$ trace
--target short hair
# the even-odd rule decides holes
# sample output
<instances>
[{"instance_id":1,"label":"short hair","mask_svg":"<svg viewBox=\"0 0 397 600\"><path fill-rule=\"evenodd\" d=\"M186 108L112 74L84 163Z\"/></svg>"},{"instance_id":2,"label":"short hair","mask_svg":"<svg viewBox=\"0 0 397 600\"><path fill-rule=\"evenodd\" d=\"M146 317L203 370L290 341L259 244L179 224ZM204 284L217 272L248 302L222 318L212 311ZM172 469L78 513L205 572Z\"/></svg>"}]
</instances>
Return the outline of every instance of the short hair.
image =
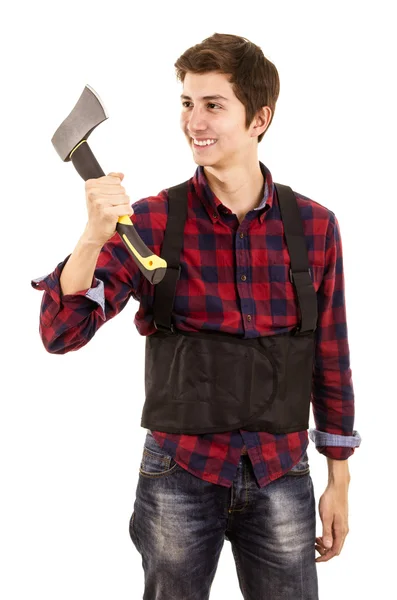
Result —
<instances>
[{"instance_id":1,"label":"short hair","mask_svg":"<svg viewBox=\"0 0 397 600\"><path fill-rule=\"evenodd\" d=\"M246 38L230 34L215 33L210 37L206 38L202 42L191 47L182 54L174 64L176 71L177 79L183 83L187 72L198 74L213 72L219 72L230 76L229 81L236 96L245 107L246 117L246 128L248 129L258 111L265 106L270 107L272 114L267 129L258 136L258 144L272 122L280 89L279 75L275 65L265 57L260 47L251 42Z\"/></svg>"}]
</instances>

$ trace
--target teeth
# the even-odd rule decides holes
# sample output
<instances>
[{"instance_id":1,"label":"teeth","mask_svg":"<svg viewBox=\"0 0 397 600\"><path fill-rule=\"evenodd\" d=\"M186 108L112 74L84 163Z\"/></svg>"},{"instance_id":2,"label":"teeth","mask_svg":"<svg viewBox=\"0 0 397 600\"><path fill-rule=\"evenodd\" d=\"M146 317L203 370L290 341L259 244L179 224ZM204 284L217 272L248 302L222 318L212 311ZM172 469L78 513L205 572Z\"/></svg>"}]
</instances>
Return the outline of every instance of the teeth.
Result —
<instances>
[{"instance_id":1,"label":"teeth","mask_svg":"<svg viewBox=\"0 0 397 600\"><path fill-rule=\"evenodd\" d=\"M201 146L209 145L215 143L216 140L210 140L210 139L202 141L199 141L193 138L194 139L194 143Z\"/></svg>"}]
</instances>

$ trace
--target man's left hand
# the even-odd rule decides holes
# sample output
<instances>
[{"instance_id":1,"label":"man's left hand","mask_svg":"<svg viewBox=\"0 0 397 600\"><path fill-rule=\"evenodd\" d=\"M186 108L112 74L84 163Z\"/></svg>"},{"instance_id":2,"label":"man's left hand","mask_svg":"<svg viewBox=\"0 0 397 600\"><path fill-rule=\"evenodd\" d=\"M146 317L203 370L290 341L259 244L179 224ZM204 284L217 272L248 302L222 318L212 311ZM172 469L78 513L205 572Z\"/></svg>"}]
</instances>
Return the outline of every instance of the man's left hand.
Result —
<instances>
[{"instance_id":1,"label":"man's left hand","mask_svg":"<svg viewBox=\"0 0 397 600\"><path fill-rule=\"evenodd\" d=\"M329 483L319 502L319 513L323 526L323 537L316 537L315 548L321 556L316 558L314 562L326 562L335 556L340 554L347 534L349 530L348 525L348 483Z\"/></svg>"}]
</instances>

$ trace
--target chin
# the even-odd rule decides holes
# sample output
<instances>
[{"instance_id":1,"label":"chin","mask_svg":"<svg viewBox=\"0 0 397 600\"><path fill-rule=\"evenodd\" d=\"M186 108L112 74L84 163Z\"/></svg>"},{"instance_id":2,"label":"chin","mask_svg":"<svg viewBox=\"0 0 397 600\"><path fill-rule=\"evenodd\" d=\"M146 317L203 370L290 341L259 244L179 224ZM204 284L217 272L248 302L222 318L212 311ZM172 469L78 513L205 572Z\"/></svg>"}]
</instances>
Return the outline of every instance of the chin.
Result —
<instances>
[{"instance_id":1,"label":"chin","mask_svg":"<svg viewBox=\"0 0 397 600\"><path fill-rule=\"evenodd\" d=\"M210 155L206 156L196 152L195 152L193 148L192 155L194 160L197 164L205 166L209 166L214 165L219 162L220 158L220 156Z\"/></svg>"},{"instance_id":2,"label":"chin","mask_svg":"<svg viewBox=\"0 0 397 600\"><path fill-rule=\"evenodd\" d=\"M199 157L193 156L193 158L195 162L198 166L207 167L214 167L219 166L219 158L218 160L212 159L212 160L208 158L206 159L203 157Z\"/></svg>"}]
</instances>

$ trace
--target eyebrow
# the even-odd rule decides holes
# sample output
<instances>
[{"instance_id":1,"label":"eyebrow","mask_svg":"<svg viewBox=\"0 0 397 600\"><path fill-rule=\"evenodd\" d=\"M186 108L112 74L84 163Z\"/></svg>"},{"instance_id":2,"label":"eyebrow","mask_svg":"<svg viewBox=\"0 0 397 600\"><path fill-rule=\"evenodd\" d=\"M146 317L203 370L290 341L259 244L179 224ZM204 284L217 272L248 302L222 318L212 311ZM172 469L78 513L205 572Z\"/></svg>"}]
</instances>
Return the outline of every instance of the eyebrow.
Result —
<instances>
[{"instance_id":1,"label":"eyebrow","mask_svg":"<svg viewBox=\"0 0 397 600\"><path fill-rule=\"evenodd\" d=\"M205 100L220 99L226 101L228 101L228 98L226 98L218 94L216 95L210 95L204 96L200 99ZM189 96L182 94L181 95L181 99L187 100L191 100L192 98Z\"/></svg>"}]
</instances>

